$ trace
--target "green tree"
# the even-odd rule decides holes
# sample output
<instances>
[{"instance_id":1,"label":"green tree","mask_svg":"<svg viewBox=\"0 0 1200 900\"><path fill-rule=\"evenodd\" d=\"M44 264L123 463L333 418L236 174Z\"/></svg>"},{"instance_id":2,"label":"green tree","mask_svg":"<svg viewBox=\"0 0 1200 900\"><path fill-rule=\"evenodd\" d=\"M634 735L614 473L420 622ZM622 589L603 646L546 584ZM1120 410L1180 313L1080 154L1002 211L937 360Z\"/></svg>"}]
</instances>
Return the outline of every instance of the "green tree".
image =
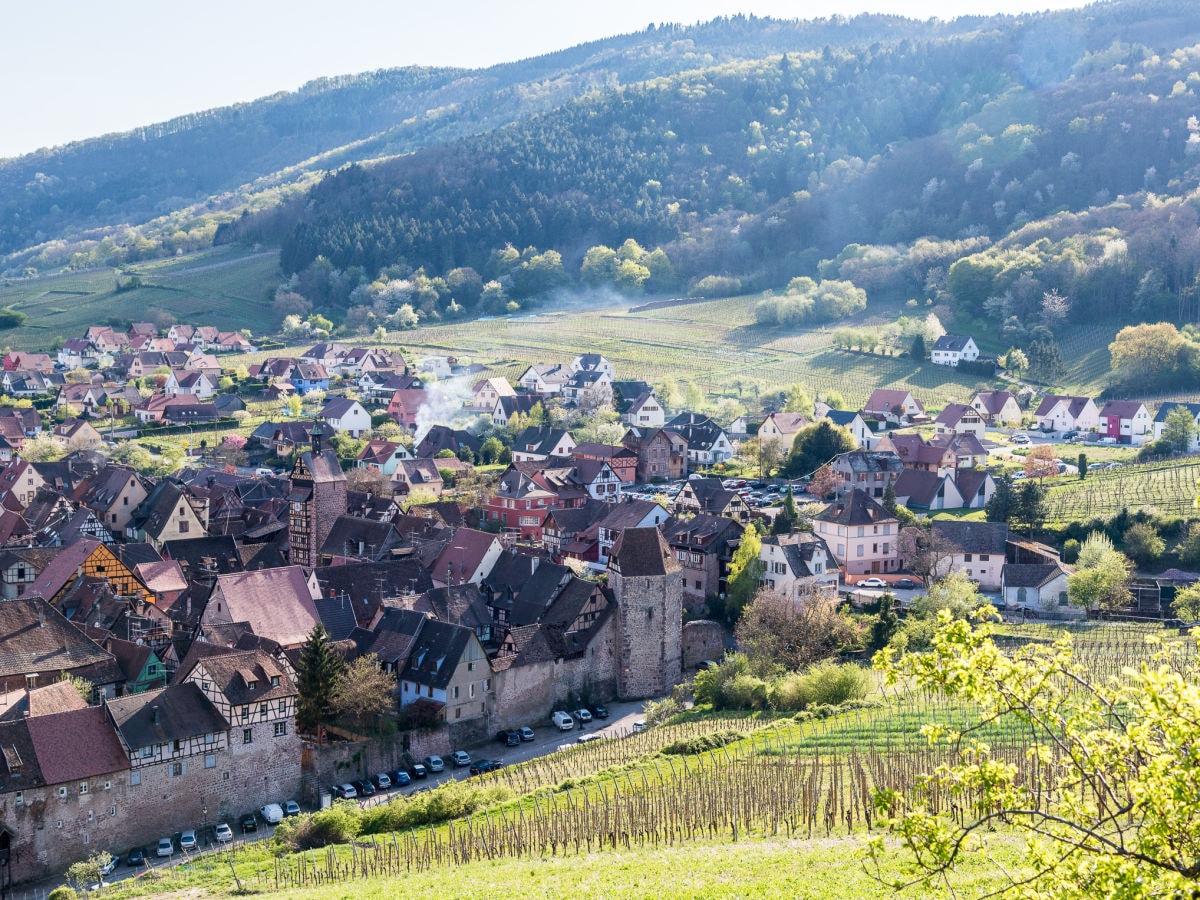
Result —
<instances>
[{"instance_id":1,"label":"green tree","mask_svg":"<svg viewBox=\"0 0 1200 900\"><path fill-rule=\"evenodd\" d=\"M897 500L893 483L890 480L885 487L883 496L881 500L881 504L886 511L891 515L895 516L897 507Z\"/></svg>"},{"instance_id":2,"label":"green tree","mask_svg":"<svg viewBox=\"0 0 1200 900\"><path fill-rule=\"evenodd\" d=\"M780 511L776 516L772 523L771 533L775 535L782 534L788 534L795 530L800 522L800 513L796 505L791 485L788 485Z\"/></svg>"},{"instance_id":3,"label":"green tree","mask_svg":"<svg viewBox=\"0 0 1200 900\"><path fill-rule=\"evenodd\" d=\"M786 402L784 412L796 412L810 418L814 415L814 402L802 384L792 384L786 392Z\"/></svg>"},{"instance_id":4,"label":"green tree","mask_svg":"<svg viewBox=\"0 0 1200 900\"><path fill-rule=\"evenodd\" d=\"M875 656L887 684L908 683L951 701L946 708L979 710L971 722L939 722L927 729L928 738L953 760L926 775L928 786L910 798L887 788L876 793L876 807L888 818L867 849L875 873L894 888L911 878L913 885L931 888L968 858L986 858L994 841L1010 841L1013 828L1026 839L1022 871L1008 875L1014 897L1191 897L1196 890L1200 828L1195 787L1200 774L1200 672L1194 659L1173 659L1163 652L1147 664L1097 676L1074 658L1069 641L1022 645L1019 654L1008 655L995 645L991 625L943 620L931 652L897 657L888 648ZM976 733L985 722L990 734L1020 733L1028 745L1023 756L1035 762L1036 776L1017 761L999 757ZM938 809L922 798L950 796L959 799Z\"/></svg>"},{"instance_id":5,"label":"green tree","mask_svg":"<svg viewBox=\"0 0 1200 900\"><path fill-rule=\"evenodd\" d=\"M78 861L70 866L67 871L67 878L77 890L82 891L87 890L91 885L101 881L101 871L111 863L113 858L110 852L102 850L93 854L85 860Z\"/></svg>"},{"instance_id":6,"label":"green tree","mask_svg":"<svg viewBox=\"0 0 1200 900\"><path fill-rule=\"evenodd\" d=\"M1088 459L1086 453L1080 452L1077 458L1077 467L1079 480L1085 480L1088 469Z\"/></svg>"},{"instance_id":7,"label":"green tree","mask_svg":"<svg viewBox=\"0 0 1200 900\"><path fill-rule=\"evenodd\" d=\"M1128 605L1132 599L1128 586L1132 566L1125 555L1115 549L1110 539L1101 532L1092 532L1083 543L1075 572L1068 576L1068 599L1073 605L1088 609L1117 609Z\"/></svg>"},{"instance_id":8,"label":"green tree","mask_svg":"<svg viewBox=\"0 0 1200 900\"><path fill-rule=\"evenodd\" d=\"M1167 413L1160 441L1170 447L1172 453L1181 454L1188 452L1195 437L1197 429L1195 419L1186 406L1179 405L1174 407Z\"/></svg>"},{"instance_id":9,"label":"green tree","mask_svg":"<svg viewBox=\"0 0 1200 900\"><path fill-rule=\"evenodd\" d=\"M870 632L868 640L868 650L877 651L888 645L900 627L895 598L889 591L880 596L878 612L870 627Z\"/></svg>"},{"instance_id":10,"label":"green tree","mask_svg":"<svg viewBox=\"0 0 1200 900\"><path fill-rule=\"evenodd\" d=\"M612 284L615 278L618 262L616 251L609 247L602 245L598 245L587 250L581 265L580 279L585 285L594 286Z\"/></svg>"},{"instance_id":11,"label":"green tree","mask_svg":"<svg viewBox=\"0 0 1200 900\"><path fill-rule=\"evenodd\" d=\"M828 419L822 419L817 422L805 427L796 435L785 470L790 477L810 474L839 454L855 449L857 444L853 436L847 428L836 425Z\"/></svg>"},{"instance_id":12,"label":"green tree","mask_svg":"<svg viewBox=\"0 0 1200 900\"><path fill-rule=\"evenodd\" d=\"M330 698L330 704L333 711L339 718L344 718L360 729L370 727L379 717L392 710L396 681L395 675L384 670L374 653L361 656L344 669Z\"/></svg>"},{"instance_id":13,"label":"green tree","mask_svg":"<svg viewBox=\"0 0 1200 900\"><path fill-rule=\"evenodd\" d=\"M1031 479L1025 481L1016 496L1016 506L1012 516L1014 524L1019 523L1024 529L1027 534L1032 534L1044 521L1047 511L1046 489L1037 481Z\"/></svg>"},{"instance_id":14,"label":"green tree","mask_svg":"<svg viewBox=\"0 0 1200 900\"><path fill-rule=\"evenodd\" d=\"M318 623L313 629L301 650L297 666L297 729L309 734L319 734L322 724L329 720L333 711L333 699L338 689L344 667L343 661L336 651L323 625Z\"/></svg>"},{"instance_id":15,"label":"green tree","mask_svg":"<svg viewBox=\"0 0 1200 900\"><path fill-rule=\"evenodd\" d=\"M736 623L741 614L742 610L753 597L758 589L764 566L759 557L761 552L761 540L756 529L748 526L743 533L740 543L734 553L730 564L725 612L726 623L731 626Z\"/></svg>"},{"instance_id":16,"label":"green tree","mask_svg":"<svg viewBox=\"0 0 1200 900\"><path fill-rule=\"evenodd\" d=\"M493 464L499 461L499 459L505 448L503 444L495 435L489 437L481 444L480 451L481 461L485 464Z\"/></svg>"},{"instance_id":17,"label":"green tree","mask_svg":"<svg viewBox=\"0 0 1200 900\"><path fill-rule=\"evenodd\" d=\"M926 342L923 334L916 334L913 338L909 353L912 358L923 361L926 357Z\"/></svg>"},{"instance_id":18,"label":"green tree","mask_svg":"<svg viewBox=\"0 0 1200 900\"><path fill-rule=\"evenodd\" d=\"M1174 615L1186 622L1193 623L1200 619L1200 582L1193 583L1177 590L1171 606Z\"/></svg>"},{"instance_id":19,"label":"green tree","mask_svg":"<svg viewBox=\"0 0 1200 900\"><path fill-rule=\"evenodd\" d=\"M1189 525L1187 533L1177 549L1181 562L1193 570L1200 567L1200 523L1194 522Z\"/></svg>"},{"instance_id":20,"label":"green tree","mask_svg":"<svg viewBox=\"0 0 1200 900\"><path fill-rule=\"evenodd\" d=\"M1132 525L1124 533L1122 540L1126 552L1138 565L1145 566L1151 564L1161 556L1165 549L1165 543L1154 526L1147 522L1140 522Z\"/></svg>"}]
</instances>

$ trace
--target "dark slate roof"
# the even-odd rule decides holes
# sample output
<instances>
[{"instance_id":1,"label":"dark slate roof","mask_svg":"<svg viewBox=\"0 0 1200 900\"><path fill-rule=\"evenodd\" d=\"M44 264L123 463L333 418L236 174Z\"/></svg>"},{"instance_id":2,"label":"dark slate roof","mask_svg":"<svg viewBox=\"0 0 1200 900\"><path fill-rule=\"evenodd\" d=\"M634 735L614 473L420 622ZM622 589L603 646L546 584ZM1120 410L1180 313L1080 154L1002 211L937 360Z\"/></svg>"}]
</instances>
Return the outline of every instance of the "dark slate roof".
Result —
<instances>
[{"instance_id":1,"label":"dark slate roof","mask_svg":"<svg viewBox=\"0 0 1200 900\"><path fill-rule=\"evenodd\" d=\"M1004 555L1008 533L1007 523L999 522L975 522L951 520L933 520L932 525L933 535L946 541L965 553L979 553Z\"/></svg>"},{"instance_id":2,"label":"dark slate roof","mask_svg":"<svg viewBox=\"0 0 1200 900\"><path fill-rule=\"evenodd\" d=\"M314 601L320 621L333 641L348 639L358 625L352 601L346 594L339 594L332 597L325 597Z\"/></svg>"},{"instance_id":3,"label":"dark slate roof","mask_svg":"<svg viewBox=\"0 0 1200 900\"><path fill-rule=\"evenodd\" d=\"M672 546L679 546L704 552L714 548L722 548L729 541L739 541L745 527L735 520L728 517L700 514L689 518L673 518L662 525L663 538Z\"/></svg>"},{"instance_id":4,"label":"dark slate roof","mask_svg":"<svg viewBox=\"0 0 1200 900\"><path fill-rule=\"evenodd\" d=\"M449 683L459 662L469 643L476 638L473 630L467 627L425 618L409 653L408 661L400 677L406 680L436 688L445 688Z\"/></svg>"},{"instance_id":5,"label":"dark slate roof","mask_svg":"<svg viewBox=\"0 0 1200 900\"><path fill-rule=\"evenodd\" d=\"M815 518L840 525L851 526L875 524L882 521L897 521L882 506L856 487L849 494L830 505Z\"/></svg>"},{"instance_id":6,"label":"dark slate roof","mask_svg":"<svg viewBox=\"0 0 1200 900\"><path fill-rule=\"evenodd\" d=\"M153 651L150 646L116 638L109 638L106 642L107 649L117 661L127 682L135 680L140 676Z\"/></svg>"},{"instance_id":7,"label":"dark slate roof","mask_svg":"<svg viewBox=\"0 0 1200 900\"><path fill-rule=\"evenodd\" d=\"M1003 568L1003 580L1006 587L1016 588L1025 587L1041 587L1063 573L1069 574L1070 570L1060 564L1022 564L1008 563Z\"/></svg>"},{"instance_id":8,"label":"dark slate roof","mask_svg":"<svg viewBox=\"0 0 1200 900\"><path fill-rule=\"evenodd\" d=\"M102 707L85 708L27 719L28 731L37 756L37 762L46 784L53 784L76 781L120 771L129 768L129 760Z\"/></svg>"},{"instance_id":9,"label":"dark slate roof","mask_svg":"<svg viewBox=\"0 0 1200 900\"><path fill-rule=\"evenodd\" d=\"M33 742L28 729L28 720L21 717L11 721L0 721L0 795L43 786L46 782L42 774Z\"/></svg>"},{"instance_id":10,"label":"dark slate roof","mask_svg":"<svg viewBox=\"0 0 1200 900\"><path fill-rule=\"evenodd\" d=\"M352 557L376 560L401 543L402 538L390 523L347 515L339 515L335 520L325 541L319 551L321 556L340 557Z\"/></svg>"},{"instance_id":11,"label":"dark slate roof","mask_svg":"<svg viewBox=\"0 0 1200 900\"><path fill-rule=\"evenodd\" d=\"M1168 415L1174 408L1182 408L1187 410L1191 415L1195 419L1200 416L1200 403L1185 403L1168 401L1163 403L1159 408L1154 419L1155 424L1165 422Z\"/></svg>"},{"instance_id":12,"label":"dark slate roof","mask_svg":"<svg viewBox=\"0 0 1200 900\"><path fill-rule=\"evenodd\" d=\"M110 549L127 568L132 571L136 566L147 563L158 563L163 561L163 557L151 544L142 542L110 545Z\"/></svg>"},{"instance_id":13,"label":"dark slate roof","mask_svg":"<svg viewBox=\"0 0 1200 900\"><path fill-rule=\"evenodd\" d=\"M184 540L169 540L163 543L163 556L178 562L189 580L194 580L206 572L210 573L210 577L244 571L244 567L238 552L237 544L233 536L217 536L215 537L202 537Z\"/></svg>"},{"instance_id":14,"label":"dark slate roof","mask_svg":"<svg viewBox=\"0 0 1200 900\"><path fill-rule=\"evenodd\" d=\"M577 534L604 519L611 511L613 505L601 500L589 499L583 506L572 508L549 510L544 528L551 519L561 533L572 534Z\"/></svg>"},{"instance_id":15,"label":"dark slate roof","mask_svg":"<svg viewBox=\"0 0 1200 900\"><path fill-rule=\"evenodd\" d=\"M362 653L375 653L382 662L397 665L403 665L418 633L427 619L425 614L413 610L394 607L387 607L382 610L381 619L373 630L371 638L362 648Z\"/></svg>"},{"instance_id":16,"label":"dark slate roof","mask_svg":"<svg viewBox=\"0 0 1200 900\"><path fill-rule=\"evenodd\" d=\"M345 595L351 602L355 618L359 625L368 626L378 611L383 599L422 593L433 587L432 578L417 558L406 557L375 562L353 562L338 566L316 567L315 572L322 596L326 598Z\"/></svg>"},{"instance_id":17,"label":"dark slate roof","mask_svg":"<svg viewBox=\"0 0 1200 900\"><path fill-rule=\"evenodd\" d=\"M897 497L906 498L909 505L928 508L935 500L939 491L946 480L946 476L929 471L906 469L895 482L894 489Z\"/></svg>"},{"instance_id":18,"label":"dark slate roof","mask_svg":"<svg viewBox=\"0 0 1200 900\"><path fill-rule=\"evenodd\" d=\"M164 743L227 730L229 725L196 684L188 682L146 692L108 700L107 707L126 744L133 750Z\"/></svg>"},{"instance_id":19,"label":"dark slate roof","mask_svg":"<svg viewBox=\"0 0 1200 900\"><path fill-rule=\"evenodd\" d=\"M474 629L484 629L490 627L492 623L491 613L481 597L477 586L472 583L429 590L414 600L413 608L421 612L429 612L438 620L468 627Z\"/></svg>"},{"instance_id":20,"label":"dark slate roof","mask_svg":"<svg viewBox=\"0 0 1200 900\"><path fill-rule=\"evenodd\" d=\"M624 528L611 550L608 566L625 577L644 577L678 572L681 568L657 527Z\"/></svg>"},{"instance_id":21,"label":"dark slate roof","mask_svg":"<svg viewBox=\"0 0 1200 900\"><path fill-rule=\"evenodd\" d=\"M931 349L938 351L952 351L959 352L963 351L970 336L944 335L938 338Z\"/></svg>"},{"instance_id":22,"label":"dark slate roof","mask_svg":"<svg viewBox=\"0 0 1200 900\"><path fill-rule=\"evenodd\" d=\"M326 483L340 481L344 481L345 477L335 451L327 448L318 453L307 451L301 455L304 463L310 473L314 483Z\"/></svg>"},{"instance_id":23,"label":"dark slate roof","mask_svg":"<svg viewBox=\"0 0 1200 900\"><path fill-rule=\"evenodd\" d=\"M971 501L978 496L991 476L987 469L969 468L967 469L957 469L955 476L955 483L963 500L964 504L970 505Z\"/></svg>"},{"instance_id":24,"label":"dark slate roof","mask_svg":"<svg viewBox=\"0 0 1200 900\"><path fill-rule=\"evenodd\" d=\"M526 625L538 622L560 592L575 577L572 570L564 565L547 562L542 562L529 578L515 592L515 596L509 621L515 625Z\"/></svg>"},{"instance_id":25,"label":"dark slate roof","mask_svg":"<svg viewBox=\"0 0 1200 900\"><path fill-rule=\"evenodd\" d=\"M824 417L840 427L848 427L859 415L858 411L840 410L831 409L826 412Z\"/></svg>"}]
</instances>

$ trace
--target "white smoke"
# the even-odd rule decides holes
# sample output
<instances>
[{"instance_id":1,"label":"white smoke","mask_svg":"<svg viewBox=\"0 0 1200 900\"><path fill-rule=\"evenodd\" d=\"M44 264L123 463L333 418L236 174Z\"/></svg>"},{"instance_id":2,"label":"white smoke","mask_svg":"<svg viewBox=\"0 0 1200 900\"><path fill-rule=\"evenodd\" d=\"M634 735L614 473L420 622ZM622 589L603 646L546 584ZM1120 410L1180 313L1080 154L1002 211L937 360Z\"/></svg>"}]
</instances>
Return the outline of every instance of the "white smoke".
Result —
<instances>
[{"instance_id":1,"label":"white smoke","mask_svg":"<svg viewBox=\"0 0 1200 900\"><path fill-rule=\"evenodd\" d=\"M442 380L426 382L425 399L417 413L416 420L415 442L419 444L433 425L453 426L456 422L462 425L468 418L463 408L473 395L474 380L469 376L461 376Z\"/></svg>"}]
</instances>

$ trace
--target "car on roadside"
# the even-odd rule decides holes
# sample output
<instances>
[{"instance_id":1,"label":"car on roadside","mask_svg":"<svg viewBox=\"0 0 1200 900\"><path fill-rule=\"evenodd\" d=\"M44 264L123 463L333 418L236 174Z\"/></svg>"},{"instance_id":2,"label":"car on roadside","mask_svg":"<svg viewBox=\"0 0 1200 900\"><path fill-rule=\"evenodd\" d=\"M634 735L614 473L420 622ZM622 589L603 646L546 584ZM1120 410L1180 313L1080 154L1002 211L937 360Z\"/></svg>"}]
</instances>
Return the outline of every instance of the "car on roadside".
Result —
<instances>
[{"instance_id":1,"label":"car on roadside","mask_svg":"<svg viewBox=\"0 0 1200 900\"><path fill-rule=\"evenodd\" d=\"M394 784L398 787L404 787L409 785L412 783L412 779L407 770L400 769L390 773Z\"/></svg>"},{"instance_id":2,"label":"car on roadside","mask_svg":"<svg viewBox=\"0 0 1200 900\"><path fill-rule=\"evenodd\" d=\"M254 814L253 813L245 815L241 822L241 829L244 834L252 833L258 830L257 820Z\"/></svg>"},{"instance_id":3,"label":"car on roadside","mask_svg":"<svg viewBox=\"0 0 1200 900\"><path fill-rule=\"evenodd\" d=\"M333 785L332 790L333 797L339 799L357 799L358 793L354 785L347 783Z\"/></svg>"},{"instance_id":4,"label":"car on roadside","mask_svg":"<svg viewBox=\"0 0 1200 900\"><path fill-rule=\"evenodd\" d=\"M1015 444L1026 445L1031 443L1031 439L1029 435L1022 432L1012 434L1011 438L1011 442Z\"/></svg>"},{"instance_id":5,"label":"car on roadside","mask_svg":"<svg viewBox=\"0 0 1200 900\"><path fill-rule=\"evenodd\" d=\"M581 725L584 725L592 721L592 714L587 708L579 708L571 712L572 717Z\"/></svg>"},{"instance_id":6,"label":"car on roadside","mask_svg":"<svg viewBox=\"0 0 1200 900\"><path fill-rule=\"evenodd\" d=\"M392 788L392 781L388 773L382 772L372 776L372 781L376 789L382 792Z\"/></svg>"},{"instance_id":7,"label":"car on roadside","mask_svg":"<svg viewBox=\"0 0 1200 900\"><path fill-rule=\"evenodd\" d=\"M301 814L301 809L298 802L289 799L283 806L283 813L285 817L295 816Z\"/></svg>"},{"instance_id":8,"label":"car on roadside","mask_svg":"<svg viewBox=\"0 0 1200 900\"><path fill-rule=\"evenodd\" d=\"M468 752L464 750L455 750L452 755L452 759L456 767L466 767L471 765L472 760Z\"/></svg>"},{"instance_id":9,"label":"car on roadside","mask_svg":"<svg viewBox=\"0 0 1200 900\"><path fill-rule=\"evenodd\" d=\"M161 858L173 856L174 851L173 840L169 837L163 837L158 840L156 847L156 856Z\"/></svg>"},{"instance_id":10,"label":"car on roadside","mask_svg":"<svg viewBox=\"0 0 1200 900\"><path fill-rule=\"evenodd\" d=\"M135 848L130 850L126 857L126 865L131 867L138 866L143 866L145 863L145 856L142 848Z\"/></svg>"},{"instance_id":11,"label":"car on roadside","mask_svg":"<svg viewBox=\"0 0 1200 900\"><path fill-rule=\"evenodd\" d=\"M582 734L576 739L577 743L582 744L590 743L590 742L602 739L602 735L596 733Z\"/></svg>"},{"instance_id":12,"label":"car on roadside","mask_svg":"<svg viewBox=\"0 0 1200 900\"><path fill-rule=\"evenodd\" d=\"M914 589L918 587L917 583L914 579L908 578L900 578L893 582L893 587L901 589Z\"/></svg>"},{"instance_id":13,"label":"car on roadside","mask_svg":"<svg viewBox=\"0 0 1200 900\"><path fill-rule=\"evenodd\" d=\"M870 577L868 578L860 580L856 582L857 587L874 588L884 588L888 586L886 581L877 577Z\"/></svg>"},{"instance_id":14,"label":"car on roadside","mask_svg":"<svg viewBox=\"0 0 1200 900\"><path fill-rule=\"evenodd\" d=\"M536 735L533 729L527 725L519 729L519 732L521 740L526 742L535 740Z\"/></svg>"},{"instance_id":15,"label":"car on roadside","mask_svg":"<svg viewBox=\"0 0 1200 900\"><path fill-rule=\"evenodd\" d=\"M602 704L596 704L591 707L590 711L593 717L597 719L608 719L610 714L606 706Z\"/></svg>"},{"instance_id":16,"label":"car on roadside","mask_svg":"<svg viewBox=\"0 0 1200 900\"><path fill-rule=\"evenodd\" d=\"M638 733L646 731L646 723L644 719L642 720L635 720L632 725L632 733Z\"/></svg>"},{"instance_id":17,"label":"car on roadside","mask_svg":"<svg viewBox=\"0 0 1200 900\"><path fill-rule=\"evenodd\" d=\"M364 779L351 782L358 793L359 798L372 796L376 793L376 789L369 779Z\"/></svg>"},{"instance_id":18,"label":"car on roadside","mask_svg":"<svg viewBox=\"0 0 1200 900\"><path fill-rule=\"evenodd\" d=\"M214 832L216 840L220 843L227 843L233 841L233 831L229 824L225 823L220 823L215 826Z\"/></svg>"},{"instance_id":19,"label":"car on roadside","mask_svg":"<svg viewBox=\"0 0 1200 900\"><path fill-rule=\"evenodd\" d=\"M182 851L195 851L197 847L197 839L195 829L190 829L182 832L179 838L179 846Z\"/></svg>"},{"instance_id":20,"label":"car on roadside","mask_svg":"<svg viewBox=\"0 0 1200 900\"><path fill-rule=\"evenodd\" d=\"M440 755L432 754L424 758L424 764L429 772L443 772L446 764Z\"/></svg>"},{"instance_id":21,"label":"car on roadside","mask_svg":"<svg viewBox=\"0 0 1200 900\"><path fill-rule=\"evenodd\" d=\"M102 877L112 873L114 871L120 860L120 855L109 852L109 861L104 865L100 866L99 872Z\"/></svg>"},{"instance_id":22,"label":"car on roadside","mask_svg":"<svg viewBox=\"0 0 1200 900\"><path fill-rule=\"evenodd\" d=\"M425 765L419 762L415 762L407 768L412 778L417 779L423 779L427 777L428 771Z\"/></svg>"},{"instance_id":23,"label":"car on roadside","mask_svg":"<svg viewBox=\"0 0 1200 900\"><path fill-rule=\"evenodd\" d=\"M267 824L272 825L278 824L283 819L283 808L277 803L268 803L260 808L259 813Z\"/></svg>"},{"instance_id":24,"label":"car on roadside","mask_svg":"<svg viewBox=\"0 0 1200 900\"><path fill-rule=\"evenodd\" d=\"M469 771L472 776L484 774L501 768L503 764L497 760L487 759L482 759L471 764Z\"/></svg>"}]
</instances>

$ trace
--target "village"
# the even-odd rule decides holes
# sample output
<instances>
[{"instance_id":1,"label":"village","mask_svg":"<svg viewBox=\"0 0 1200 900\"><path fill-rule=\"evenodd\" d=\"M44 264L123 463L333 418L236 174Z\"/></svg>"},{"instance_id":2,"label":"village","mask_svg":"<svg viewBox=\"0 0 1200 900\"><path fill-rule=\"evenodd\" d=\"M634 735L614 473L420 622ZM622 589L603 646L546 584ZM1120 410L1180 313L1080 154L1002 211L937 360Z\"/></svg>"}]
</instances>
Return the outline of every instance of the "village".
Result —
<instances>
[{"instance_id":1,"label":"village","mask_svg":"<svg viewBox=\"0 0 1200 900\"><path fill-rule=\"evenodd\" d=\"M921 579L959 571L1008 612L1048 618L1086 615L1066 600L1070 568L1057 549L1015 533L1003 522L938 519L931 529L946 550L935 570L915 576L897 505L916 515L984 508L997 491L996 459L1015 448L1047 440L1137 446L1160 437L1173 409L1200 423L1200 406L1113 401L984 390L931 414L909 390L878 389L859 411L817 402L809 413L777 410L720 424L701 412L666 408L648 382L621 380L612 362L596 352L530 366L515 383L449 356L408 359L395 350L326 342L247 366L240 356L260 350L246 335L203 326L95 326L51 354L12 351L3 358L0 452L0 804L11 843L13 881L43 877L98 849L127 850L184 830L236 821L262 806L293 800L314 807L336 785L492 741L498 731L551 727L551 714L610 702L659 698L730 645L728 626L711 616L727 593L731 564L747 528L761 534L761 585L801 603L810 595L919 587ZM393 737L381 741L330 721L314 734L298 728L298 659L318 627L346 661L372 656L396 681ZM783 475L783 463L801 431L824 421L856 444L808 471ZM151 475L115 450L163 434L180 442L179 467ZM931 348L933 364L978 363L973 340L946 335ZM575 426L608 415L620 441L594 441ZM776 528L781 512L798 503L810 513L805 527ZM250 427L248 404L276 412ZM741 464L752 442L759 464Z\"/></svg>"}]
</instances>

